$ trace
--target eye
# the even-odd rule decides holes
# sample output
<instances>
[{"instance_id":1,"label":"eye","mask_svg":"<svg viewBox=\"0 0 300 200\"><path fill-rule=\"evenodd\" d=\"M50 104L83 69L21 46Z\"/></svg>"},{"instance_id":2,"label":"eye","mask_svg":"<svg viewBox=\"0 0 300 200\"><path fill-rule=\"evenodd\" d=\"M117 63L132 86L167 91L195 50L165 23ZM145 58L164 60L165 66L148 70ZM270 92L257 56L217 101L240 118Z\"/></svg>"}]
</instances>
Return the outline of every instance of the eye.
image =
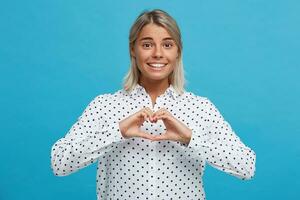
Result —
<instances>
[{"instance_id":1,"label":"eye","mask_svg":"<svg viewBox=\"0 0 300 200\"><path fill-rule=\"evenodd\" d=\"M143 43L142 46L144 48L150 48L152 45L152 43Z\"/></svg>"},{"instance_id":2,"label":"eye","mask_svg":"<svg viewBox=\"0 0 300 200\"><path fill-rule=\"evenodd\" d=\"M172 48L173 47L173 43L169 42L170 43L165 43L163 46L166 48Z\"/></svg>"}]
</instances>

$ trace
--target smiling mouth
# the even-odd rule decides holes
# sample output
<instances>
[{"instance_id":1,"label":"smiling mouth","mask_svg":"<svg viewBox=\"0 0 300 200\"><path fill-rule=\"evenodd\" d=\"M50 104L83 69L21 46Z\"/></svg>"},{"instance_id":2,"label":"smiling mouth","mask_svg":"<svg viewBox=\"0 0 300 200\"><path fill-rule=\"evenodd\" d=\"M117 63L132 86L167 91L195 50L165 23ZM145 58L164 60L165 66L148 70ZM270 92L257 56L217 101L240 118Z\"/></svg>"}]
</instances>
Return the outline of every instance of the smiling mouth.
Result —
<instances>
[{"instance_id":1,"label":"smiling mouth","mask_svg":"<svg viewBox=\"0 0 300 200\"><path fill-rule=\"evenodd\" d=\"M160 69L166 66L168 64L166 63L148 63L146 64L152 68L159 69Z\"/></svg>"}]
</instances>

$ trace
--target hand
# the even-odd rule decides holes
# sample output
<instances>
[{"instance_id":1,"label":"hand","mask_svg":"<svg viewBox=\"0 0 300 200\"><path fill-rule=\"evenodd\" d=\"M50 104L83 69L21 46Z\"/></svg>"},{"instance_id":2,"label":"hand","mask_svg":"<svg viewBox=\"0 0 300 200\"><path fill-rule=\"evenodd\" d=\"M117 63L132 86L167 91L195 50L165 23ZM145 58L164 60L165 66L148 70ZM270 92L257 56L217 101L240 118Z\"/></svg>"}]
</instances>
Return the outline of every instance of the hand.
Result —
<instances>
[{"instance_id":1,"label":"hand","mask_svg":"<svg viewBox=\"0 0 300 200\"><path fill-rule=\"evenodd\" d=\"M190 141L192 133L192 130L190 129L184 124L175 118L169 111L164 108L162 108L154 113L152 116L152 122L157 122L158 120L162 120L167 130L164 134L160 135L153 136L152 140L156 141L163 140L169 140L178 141L187 145Z\"/></svg>"},{"instance_id":2,"label":"hand","mask_svg":"<svg viewBox=\"0 0 300 200\"><path fill-rule=\"evenodd\" d=\"M139 137L151 140L155 139L154 138L154 136L148 133L141 131L140 128L144 122L145 121L149 120L152 122L153 122L153 118L152 117L153 113L151 109L147 107L148 108L144 108L137 112L133 114L119 122L120 131L123 137L127 139L133 137Z\"/></svg>"}]
</instances>

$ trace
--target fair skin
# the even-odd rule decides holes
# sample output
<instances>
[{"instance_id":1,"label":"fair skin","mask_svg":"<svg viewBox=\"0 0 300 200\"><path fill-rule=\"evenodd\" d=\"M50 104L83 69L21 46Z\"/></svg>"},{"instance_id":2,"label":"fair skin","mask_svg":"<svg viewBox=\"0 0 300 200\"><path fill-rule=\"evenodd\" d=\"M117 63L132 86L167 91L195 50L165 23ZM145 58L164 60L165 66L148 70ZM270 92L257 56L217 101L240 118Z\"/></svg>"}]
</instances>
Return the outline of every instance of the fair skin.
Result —
<instances>
[{"instance_id":1,"label":"fair skin","mask_svg":"<svg viewBox=\"0 0 300 200\"><path fill-rule=\"evenodd\" d=\"M162 27L155 24L147 24L142 29L131 51L131 56L136 59L136 62L141 74L139 78L139 84L142 85L150 96L152 101L152 106L154 106L157 97L165 92L165 91L169 86L169 82L168 78L176 65L176 60L178 57L178 48L175 42L165 28ZM152 108L146 107L126 118L119 123L121 132L124 138L139 137L154 141L167 140L178 141L185 144L188 144L191 138L192 131L188 127L173 116L166 108L162 108L153 113ZM166 128L166 132L161 135L153 135L149 133L141 131L140 128L145 121L149 121L156 124L158 120L162 120Z\"/></svg>"},{"instance_id":2,"label":"fair skin","mask_svg":"<svg viewBox=\"0 0 300 200\"><path fill-rule=\"evenodd\" d=\"M168 77L174 69L178 55L178 48L174 41L170 35L165 28L159 26L154 24L149 24L144 26L140 33L134 46L131 50L131 55L135 58L139 71L140 69L141 75L139 78L139 83L145 88L147 92L150 96L152 100L152 104L154 104L157 97L165 91L169 86ZM163 65L163 67L150 67L156 64L157 65Z\"/></svg>"}]
</instances>

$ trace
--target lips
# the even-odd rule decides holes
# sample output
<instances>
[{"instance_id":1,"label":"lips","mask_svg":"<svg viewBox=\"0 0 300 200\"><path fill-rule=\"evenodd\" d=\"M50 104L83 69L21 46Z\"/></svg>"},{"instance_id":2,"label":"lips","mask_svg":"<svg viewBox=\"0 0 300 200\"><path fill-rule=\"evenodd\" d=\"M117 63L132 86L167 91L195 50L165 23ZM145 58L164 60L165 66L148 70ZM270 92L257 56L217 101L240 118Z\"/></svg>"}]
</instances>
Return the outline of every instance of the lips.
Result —
<instances>
[{"instance_id":1,"label":"lips","mask_svg":"<svg viewBox=\"0 0 300 200\"><path fill-rule=\"evenodd\" d=\"M159 69L164 67L168 64L166 63L147 63L147 65L153 68Z\"/></svg>"}]
</instances>

